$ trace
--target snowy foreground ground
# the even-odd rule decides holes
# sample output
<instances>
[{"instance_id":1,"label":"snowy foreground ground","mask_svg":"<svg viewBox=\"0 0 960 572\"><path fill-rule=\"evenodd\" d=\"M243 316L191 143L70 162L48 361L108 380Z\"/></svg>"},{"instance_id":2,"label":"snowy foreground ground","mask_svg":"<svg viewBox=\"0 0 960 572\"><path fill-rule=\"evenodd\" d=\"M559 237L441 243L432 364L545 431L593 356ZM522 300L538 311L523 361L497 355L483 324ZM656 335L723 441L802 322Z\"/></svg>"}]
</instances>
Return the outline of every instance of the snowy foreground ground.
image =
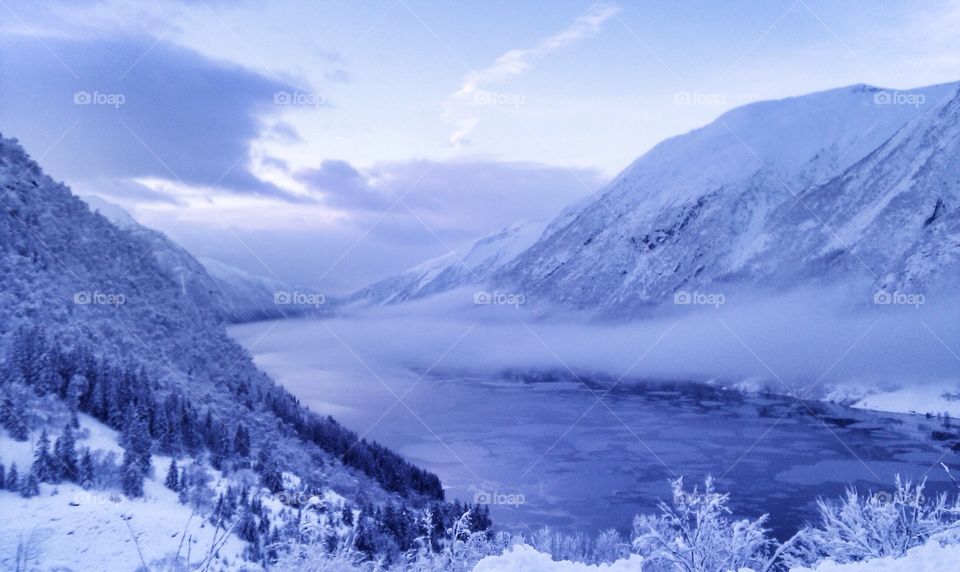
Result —
<instances>
[{"instance_id":1,"label":"snowy foreground ground","mask_svg":"<svg viewBox=\"0 0 960 572\"><path fill-rule=\"evenodd\" d=\"M175 554L196 569L206 569L206 560L211 560L209 570L257 570L260 566L243 561L245 543L212 525L210 521L178 501L177 494L164 487L157 476L171 460L156 454L153 458L154 476L145 480L145 498L132 500L115 491L87 490L70 483L55 484L41 483L39 495L27 500L15 492L0 490L0 569L19 570L18 563L35 563L37 570L163 570ZM557 560L520 541L501 554L482 558L473 568L474 572L613 572L642 571L644 558L635 554L611 563L593 565ZM941 545L937 535L926 544L911 549L901 558L880 558L849 564L835 564L828 560L813 568L793 567L792 572L943 571L960 569L960 544ZM80 415L80 444L121 455L116 432L86 415ZM29 467L32 457L31 442L18 442L0 435L0 449L7 464ZM212 470L214 490L223 489L223 476ZM350 570L354 568L322 567L318 570ZM301 569L288 566L282 570Z\"/></svg>"},{"instance_id":2,"label":"snowy foreground ground","mask_svg":"<svg viewBox=\"0 0 960 572\"><path fill-rule=\"evenodd\" d=\"M14 570L19 547L23 561L40 563L40 570L132 570L178 553L197 564L207 558L215 535L225 542L218 549L219 555L211 569L229 569L232 563L239 563L245 544L233 535L224 537L224 530L217 531L209 521L178 501L177 494L163 486L160 477L171 458L155 455L153 459L155 477L144 481L144 498L132 500L117 491L87 490L73 483L40 484L40 495L27 499L14 492L0 490L0 570ZM83 434L82 445L122 455L115 432L84 414L80 420ZM20 468L29 467L32 460L32 443L18 442L2 434L0 444L7 467L14 461Z\"/></svg>"},{"instance_id":3,"label":"snowy foreground ground","mask_svg":"<svg viewBox=\"0 0 960 572\"><path fill-rule=\"evenodd\" d=\"M150 564L179 551L185 557L189 552L191 562L198 563L207 558L216 528L199 515L191 516L191 509L177 502L176 494L154 481L147 481L145 487L146 499L128 501L122 494L99 491L87 491L76 485L41 485L41 495L27 500L12 492L0 492L0 502L4 515L0 522L0 569L15 569L13 558L21 545L29 560L42 562L43 570L92 570L99 563L111 570L134 570L146 563ZM219 551L219 563L226 567L232 562L239 562L245 544L235 537L229 537ZM215 534L224 535L222 529Z\"/></svg>"},{"instance_id":4,"label":"snowy foreground ground","mask_svg":"<svg viewBox=\"0 0 960 572\"><path fill-rule=\"evenodd\" d=\"M960 545L941 546L937 541L932 541L927 544L910 550L902 559L879 559L863 562L839 565L827 561L814 569L806 568L792 568L791 572L940 572L960 569ZM528 546L516 546L502 555L483 559L474 567L474 572L616 572L640 571L642 567L642 558L636 555L610 564L592 565L567 562L553 562L550 556L539 552Z\"/></svg>"}]
</instances>

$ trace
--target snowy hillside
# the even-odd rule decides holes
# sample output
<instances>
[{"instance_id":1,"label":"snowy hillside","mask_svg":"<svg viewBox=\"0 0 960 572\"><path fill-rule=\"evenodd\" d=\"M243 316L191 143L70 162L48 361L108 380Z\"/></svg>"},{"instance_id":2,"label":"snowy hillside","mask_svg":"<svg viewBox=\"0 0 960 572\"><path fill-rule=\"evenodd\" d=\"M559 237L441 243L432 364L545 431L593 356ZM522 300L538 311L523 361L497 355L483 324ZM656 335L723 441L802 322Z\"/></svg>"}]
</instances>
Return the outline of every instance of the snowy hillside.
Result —
<instances>
[{"instance_id":1,"label":"snowy hillside","mask_svg":"<svg viewBox=\"0 0 960 572\"><path fill-rule=\"evenodd\" d=\"M919 145L924 135L905 135L918 129L955 129L958 119L950 111L958 85L944 85L897 94L897 103L883 103L891 92L860 86L746 106L729 112L707 127L663 142L617 177L595 202L586 206L566 225L526 251L496 276L533 299L616 314L672 300L674 291L719 288L719 284L738 280L775 286L797 277L821 277L828 271L850 269L857 254L843 256L851 260L840 268L834 257L838 250L868 248L875 252L902 253L904 249L937 249L943 232L928 228L916 217L930 218L937 202L925 196L941 192L946 207L954 202L945 189L955 182L949 169L929 169L916 186L926 201L893 203L890 214L877 218L875 210L885 208L893 193L880 194L865 174L884 152L889 181L909 181L927 153L949 157L949 139L941 143L928 137L918 166L917 149L895 142L905 138ZM911 272L901 259L877 259L877 276L867 275L863 282L880 287L886 274L902 280ZM917 223L903 227L899 238L885 235L885 219L897 219L892 209L899 207L899 218ZM830 204L817 197L830 196Z\"/></svg>"},{"instance_id":2,"label":"snowy hillside","mask_svg":"<svg viewBox=\"0 0 960 572\"><path fill-rule=\"evenodd\" d=\"M315 311L315 308L303 307L275 303L276 294L296 290L280 281L253 275L212 259L195 259L179 245L160 232L141 225L122 208L94 195L89 195L82 198L92 209L105 217L117 226L138 236L147 242L150 246L147 252L181 287L183 295L192 298L196 304L207 306L219 312L225 321L236 323L249 321L289 317Z\"/></svg>"},{"instance_id":3,"label":"snowy hillside","mask_svg":"<svg viewBox=\"0 0 960 572\"><path fill-rule=\"evenodd\" d=\"M452 522L469 510L475 515L466 528L474 533L491 526L483 508L445 502L440 480L377 443L363 439L328 416L315 415L255 367L249 355L225 334L222 314L209 293L190 288L188 279L210 277L199 263L169 241L152 256L156 232L121 228L91 210L64 185L51 180L15 141L0 137L0 445L0 515L0 560L16 569L52 569L61 565L84 569L131 569L145 559L168 558L171 569L182 569L187 557L204 558L189 551L190 539L181 552L169 540L177 529L191 531L183 518L195 514L197 542L217 536L215 569L250 569L285 558L297 561L303 551L347 550L359 558L395 561L425 533L442 543ZM129 553L132 537L144 539L143 556ZM313 502L314 497L343 499L342 507ZM66 499L79 494L75 505Z\"/></svg>"},{"instance_id":4,"label":"snowy hillside","mask_svg":"<svg viewBox=\"0 0 960 572\"><path fill-rule=\"evenodd\" d=\"M544 231L546 223L541 221L514 224L483 237L467 247L423 263L404 272L376 283L352 295L350 301L362 300L380 303L395 303L424 297L462 287L485 283L489 278L539 239Z\"/></svg>"},{"instance_id":5,"label":"snowy hillside","mask_svg":"<svg viewBox=\"0 0 960 572\"><path fill-rule=\"evenodd\" d=\"M847 273L864 277L876 288L891 293L917 294L939 286L955 287L960 269L960 221L957 217L960 193L960 93L954 93L953 97L918 116L862 161L825 184L809 188L799 198L804 208L782 207L770 217L777 224L768 223L764 231L770 242L747 262L750 275L788 276L787 260L792 260L800 273L823 275Z\"/></svg>"},{"instance_id":6,"label":"snowy hillside","mask_svg":"<svg viewBox=\"0 0 960 572\"><path fill-rule=\"evenodd\" d=\"M524 241L511 242L482 273L450 256L421 266L367 288L359 296L395 302L466 285L489 285L524 294L526 300L620 317L633 315L673 299L674 292L725 290L740 282L773 289L796 284L798 280L842 279L868 294L883 289L890 293L934 289L957 279L960 238L954 213L960 198L957 169L959 84L947 84L907 91L894 91L859 85L775 101L760 102L734 109L707 126L662 142L627 168L597 196L563 211L527 249Z\"/></svg>"},{"instance_id":7,"label":"snowy hillside","mask_svg":"<svg viewBox=\"0 0 960 572\"><path fill-rule=\"evenodd\" d=\"M135 502L116 492L86 488L75 483L40 484L37 496L26 499L16 491L0 490L0 504L7 514L16 514L17 518L0 519L0 565L5 569L16 569L18 564L32 567L40 565L47 569L82 570L96 563L110 562L112 570L134 570L144 562L151 565L179 551L185 556L190 551L194 563L204 562L215 535L223 544L215 560L218 565L228 567L243 560L244 543L234 534L225 535L204 519L196 516L190 506L179 503L177 494L163 485L163 470L171 462L169 457L155 455L152 462L159 477L146 480L144 500ZM122 455L116 432L86 415L80 415L77 445L105 454ZM30 467L33 461L32 443L0 437L0 449L8 470L12 462L23 468ZM213 488L222 488L229 483L216 471ZM24 555L18 563L14 559L19 545Z\"/></svg>"}]
</instances>

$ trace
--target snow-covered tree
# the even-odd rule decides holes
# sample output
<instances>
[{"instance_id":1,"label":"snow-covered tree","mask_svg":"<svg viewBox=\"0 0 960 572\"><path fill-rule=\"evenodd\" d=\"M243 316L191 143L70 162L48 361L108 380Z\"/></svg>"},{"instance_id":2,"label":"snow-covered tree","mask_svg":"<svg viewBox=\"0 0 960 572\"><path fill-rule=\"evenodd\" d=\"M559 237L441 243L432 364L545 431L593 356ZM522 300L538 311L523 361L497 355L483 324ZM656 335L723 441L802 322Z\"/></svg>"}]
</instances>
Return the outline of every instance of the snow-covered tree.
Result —
<instances>
[{"instance_id":1,"label":"snow-covered tree","mask_svg":"<svg viewBox=\"0 0 960 572\"><path fill-rule=\"evenodd\" d=\"M234 437L233 452L241 457L249 457L251 449L250 437L249 433L243 424L241 423L237 425Z\"/></svg>"},{"instance_id":2,"label":"snow-covered tree","mask_svg":"<svg viewBox=\"0 0 960 572\"><path fill-rule=\"evenodd\" d=\"M180 487L179 468L178 470L176 459L172 459L167 471L164 483L167 488L173 491L178 491Z\"/></svg>"},{"instance_id":3,"label":"snow-covered tree","mask_svg":"<svg viewBox=\"0 0 960 572\"><path fill-rule=\"evenodd\" d=\"M667 568L691 572L738 570L742 568L763 569L771 558L769 553L775 542L767 536L767 530L764 526L766 514L754 521L746 520L732 521L729 516L728 495L716 492L712 478L708 477L702 491L695 487L690 491L684 490L682 477L672 481L672 503L659 503L660 515L641 515L635 518L633 548L649 562L662 565Z\"/></svg>"},{"instance_id":4,"label":"snow-covered tree","mask_svg":"<svg viewBox=\"0 0 960 572\"><path fill-rule=\"evenodd\" d=\"M26 424L26 417L24 387L16 383L0 386L0 426L7 429L13 439L19 441L26 441L29 436L29 429Z\"/></svg>"},{"instance_id":5,"label":"snow-covered tree","mask_svg":"<svg viewBox=\"0 0 960 572\"><path fill-rule=\"evenodd\" d=\"M149 435L144 414L136 405L130 405L121 437L121 444L124 449L123 462L121 468L121 477L123 490L126 495L132 497L138 497L143 496L143 482L151 467L151 457L150 452L152 443Z\"/></svg>"},{"instance_id":6,"label":"snow-covered tree","mask_svg":"<svg viewBox=\"0 0 960 572\"><path fill-rule=\"evenodd\" d=\"M50 452L50 441L46 429L43 429L35 446L34 453L34 459L31 472L39 481L49 481L54 479L56 471L54 464L54 460Z\"/></svg>"},{"instance_id":7,"label":"snow-covered tree","mask_svg":"<svg viewBox=\"0 0 960 572\"><path fill-rule=\"evenodd\" d=\"M13 462L7 474L4 486L6 490L15 492L19 490L19 478L17 466L15 462Z\"/></svg>"},{"instance_id":8,"label":"snow-covered tree","mask_svg":"<svg viewBox=\"0 0 960 572\"><path fill-rule=\"evenodd\" d=\"M39 484L40 480L36 474L32 471L20 480L19 492L22 497L29 498L39 495Z\"/></svg>"},{"instance_id":9,"label":"snow-covered tree","mask_svg":"<svg viewBox=\"0 0 960 572\"><path fill-rule=\"evenodd\" d=\"M956 526L960 517L959 506L949 506L945 494L929 498L924 497L925 480L914 486L910 481L903 482L897 475L894 492L862 495L851 487L840 501L831 501L822 499L818 501L819 523L805 528L798 536L795 544L787 553L786 558L791 564L808 565L827 559L844 563L891 556L896 557L904 555L908 549L923 544L931 535L942 532Z\"/></svg>"},{"instance_id":10,"label":"snow-covered tree","mask_svg":"<svg viewBox=\"0 0 960 572\"><path fill-rule=\"evenodd\" d=\"M78 477L79 484L85 488L89 488L93 484L95 475L94 470L94 461L91 452L89 448L84 448L79 464Z\"/></svg>"},{"instance_id":11,"label":"snow-covered tree","mask_svg":"<svg viewBox=\"0 0 960 572\"><path fill-rule=\"evenodd\" d=\"M79 472L78 459L76 449L76 440L74 435L72 426L68 423L60 437L56 440L54 448L55 465L61 477L71 481L79 481Z\"/></svg>"}]
</instances>

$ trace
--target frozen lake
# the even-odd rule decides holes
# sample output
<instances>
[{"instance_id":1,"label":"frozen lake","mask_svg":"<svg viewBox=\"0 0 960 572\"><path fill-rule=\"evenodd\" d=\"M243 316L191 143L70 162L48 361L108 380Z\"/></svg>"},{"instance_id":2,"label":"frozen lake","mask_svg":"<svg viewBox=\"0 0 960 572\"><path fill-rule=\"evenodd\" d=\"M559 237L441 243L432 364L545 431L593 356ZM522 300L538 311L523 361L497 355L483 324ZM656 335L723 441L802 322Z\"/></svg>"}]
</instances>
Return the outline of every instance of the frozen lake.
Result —
<instances>
[{"instance_id":1,"label":"frozen lake","mask_svg":"<svg viewBox=\"0 0 960 572\"><path fill-rule=\"evenodd\" d=\"M791 533L803 520L811 518L816 498L839 496L848 483L883 494L891 490L895 474L929 479L930 489L945 489L949 483L938 462L957 463L959 456L931 438L933 431L955 431L936 419L870 413L833 405L727 391L691 384L620 384L601 399L608 386L592 382L481 379L432 373L423 377L408 368L380 362L375 347L363 347L362 341L344 339L321 321L296 321L248 324L231 328L231 334L250 350L259 365L315 411L332 414L350 428L392 448L440 476L450 498L489 501L496 524L515 531L546 525L590 532L611 527L628 530L636 513L654 511L658 500L669 499L668 478L683 475L689 484L713 474L720 489L731 493L731 505L738 515L755 517L764 512L772 513L770 524L779 536Z\"/></svg>"}]
</instances>

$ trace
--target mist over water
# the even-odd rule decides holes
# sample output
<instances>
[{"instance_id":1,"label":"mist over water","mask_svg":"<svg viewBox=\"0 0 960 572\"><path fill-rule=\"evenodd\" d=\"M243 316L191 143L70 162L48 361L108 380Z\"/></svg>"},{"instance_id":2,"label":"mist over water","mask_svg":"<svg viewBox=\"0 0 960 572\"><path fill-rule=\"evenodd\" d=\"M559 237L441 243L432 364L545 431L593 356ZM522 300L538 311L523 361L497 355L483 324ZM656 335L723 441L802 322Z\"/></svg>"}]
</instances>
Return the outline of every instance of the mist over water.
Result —
<instances>
[{"instance_id":1,"label":"mist over water","mask_svg":"<svg viewBox=\"0 0 960 572\"><path fill-rule=\"evenodd\" d=\"M363 365L351 354L344 367L407 368L422 371L491 374L513 371L555 371L604 377L623 382L642 380L708 381L782 393L819 397L836 388L841 391L933 384L948 387L960 380L960 328L955 324L960 308L957 297L931 294L914 303L876 303L869 297L852 298L835 290L803 289L775 297L760 298L730 293L717 299L713 293L689 293L711 303L667 304L650 317L626 322L544 319L543 307L532 304L471 304L474 292L463 290L401 305L359 309L322 323L338 345L348 347L368 364ZM318 326L309 321L291 324L281 340L272 332L271 343L295 343L300 329L313 330Z\"/></svg>"},{"instance_id":2,"label":"mist over water","mask_svg":"<svg viewBox=\"0 0 960 572\"><path fill-rule=\"evenodd\" d=\"M763 300L729 297L716 305L679 304L648 318L627 323L547 320L533 304L472 304L473 292L463 291L403 305L356 309L327 320L302 319L235 326L230 332L253 353L258 364L314 410L334 415L352 429L383 443L441 476L449 497L469 501L499 496L514 502L493 502L493 516L501 526L520 532L530 523L595 532L607 527L628 528L634 513L652 511L668 494L667 479L683 475L694 483L712 474L733 496L733 508L742 517L770 513L777 536L790 535L804 520L813 518L816 497L836 497L851 483L867 491L888 491L896 474L930 480L933 491L949 486L937 462L955 462L955 454L930 438L934 431L950 431L941 419L866 412L802 399L859 397L870 391L935 386L952 392L960 363L951 352L958 335L946 303L852 305L827 293L808 290Z\"/></svg>"}]
</instances>

